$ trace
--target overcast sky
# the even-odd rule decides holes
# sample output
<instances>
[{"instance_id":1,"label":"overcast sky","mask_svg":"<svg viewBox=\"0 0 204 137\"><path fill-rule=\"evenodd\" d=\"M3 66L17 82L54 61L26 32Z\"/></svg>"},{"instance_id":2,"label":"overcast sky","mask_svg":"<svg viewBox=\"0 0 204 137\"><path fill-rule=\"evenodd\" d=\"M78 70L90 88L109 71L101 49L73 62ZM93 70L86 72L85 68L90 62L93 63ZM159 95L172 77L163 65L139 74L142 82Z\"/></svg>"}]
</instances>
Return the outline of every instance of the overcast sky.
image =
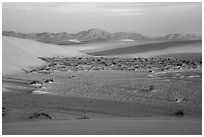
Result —
<instances>
[{"instance_id":1,"label":"overcast sky","mask_svg":"<svg viewBox=\"0 0 204 137\"><path fill-rule=\"evenodd\" d=\"M3 6L2 16L3 22L3 30L4 30L28 33L39 32L62 32L75 33L83 30L87 30L93 28L99 28L103 29L108 32L131 31L135 31L135 32L150 36L159 36L164 35L170 33L183 33L202 34L202 4L200 3L141 3L97 3L51 3L5 3L4 1Z\"/></svg>"}]
</instances>

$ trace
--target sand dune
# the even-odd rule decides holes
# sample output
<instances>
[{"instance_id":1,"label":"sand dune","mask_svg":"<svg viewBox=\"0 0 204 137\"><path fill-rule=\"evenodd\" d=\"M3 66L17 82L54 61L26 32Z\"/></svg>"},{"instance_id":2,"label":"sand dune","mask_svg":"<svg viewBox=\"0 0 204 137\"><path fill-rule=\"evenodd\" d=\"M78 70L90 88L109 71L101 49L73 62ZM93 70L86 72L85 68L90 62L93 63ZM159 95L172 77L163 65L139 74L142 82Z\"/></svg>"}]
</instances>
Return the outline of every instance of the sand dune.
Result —
<instances>
[{"instance_id":1,"label":"sand dune","mask_svg":"<svg viewBox=\"0 0 204 137\"><path fill-rule=\"evenodd\" d=\"M190 55L194 53L198 53L196 54L200 53L201 55L202 51L202 47L198 45L185 45L187 46L173 47L167 48L159 50L155 50L144 52L132 54L126 54L120 55L118 56L129 57L142 57L147 58L152 57L163 56L171 54L185 54L187 58L189 53L189 55Z\"/></svg>"},{"instance_id":2,"label":"sand dune","mask_svg":"<svg viewBox=\"0 0 204 137\"><path fill-rule=\"evenodd\" d=\"M161 55L168 54L176 52L177 53L185 53L194 52L192 53L198 52L202 53L202 41L200 40L192 40L188 41L177 41L161 42L143 43L130 46L122 47L111 49L104 49L100 51L88 51L86 52L92 55L107 56L123 55L126 56L133 55L137 57L145 57Z\"/></svg>"},{"instance_id":3,"label":"sand dune","mask_svg":"<svg viewBox=\"0 0 204 137\"><path fill-rule=\"evenodd\" d=\"M82 56L87 55L78 51L69 47L58 46L56 45L46 44L30 40L21 39L17 38L3 36L2 41L2 55L3 60L2 61L3 70L3 75L11 74L19 72L22 72L22 69L32 66L40 65L44 62L37 57L43 57L62 56L70 56L68 57L77 56Z\"/></svg>"},{"instance_id":4,"label":"sand dune","mask_svg":"<svg viewBox=\"0 0 204 137\"><path fill-rule=\"evenodd\" d=\"M23 51L16 46L11 43L3 38L3 44L2 51L3 49L2 56L2 69L3 75L5 75L15 73L21 71L21 69L25 68L26 67L39 65L43 63L43 61L42 61L35 56L34 56Z\"/></svg>"},{"instance_id":5,"label":"sand dune","mask_svg":"<svg viewBox=\"0 0 204 137\"><path fill-rule=\"evenodd\" d=\"M69 47L73 47L72 48L85 53L90 53L99 52L107 50L112 50L120 48L124 48L134 46L138 46L142 44L153 43L159 42L157 41L145 40L129 41L112 40L110 41L98 42L88 43L76 45L69 45Z\"/></svg>"},{"instance_id":6,"label":"sand dune","mask_svg":"<svg viewBox=\"0 0 204 137\"><path fill-rule=\"evenodd\" d=\"M188 118L188 119L183 118L171 119L165 118L167 119L157 118L124 118L120 119L116 118L115 119L111 118L112 119L101 119L79 120L67 120L59 121L61 120L55 121L42 121L24 122L20 122L3 124L3 135L23 135L21 134L28 135L67 135L81 135L85 134L87 135L91 134L100 135L138 135L155 135L159 134L162 135L185 135L189 134L194 135L192 134L202 135L202 127L201 129L202 122L198 119L193 119Z\"/></svg>"}]
</instances>

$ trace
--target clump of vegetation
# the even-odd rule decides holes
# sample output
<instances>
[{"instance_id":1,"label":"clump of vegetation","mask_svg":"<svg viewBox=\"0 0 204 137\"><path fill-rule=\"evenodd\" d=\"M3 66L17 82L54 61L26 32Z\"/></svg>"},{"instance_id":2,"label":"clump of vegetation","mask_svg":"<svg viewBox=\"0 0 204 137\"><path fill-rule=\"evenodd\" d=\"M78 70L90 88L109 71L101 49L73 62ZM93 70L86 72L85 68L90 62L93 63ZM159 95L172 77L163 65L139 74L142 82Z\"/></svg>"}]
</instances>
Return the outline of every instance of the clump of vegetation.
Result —
<instances>
[{"instance_id":1,"label":"clump of vegetation","mask_svg":"<svg viewBox=\"0 0 204 137\"><path fill-rule=\"evenodd\" d=\"M45 80L45 83L53 83L55 81L52 79L49 79Z\"/></svg>"},{"instance_id":2,"label":"clump of vegetation","mask_svg":"<svg viewBox=\"0 0 204 137\"><path fill-rule=\"evenodd\" d=\"M30 85L39 84L43 84L39 81L34 80L29 83Z\"/></svg>"},{"instance_id":3,"label":"clump of vegetation","mask_svg":"<svg viewBox=\"0 0 204 137\"><path fill-rule=\"evenodd\" d=\"M7 109L4 107L2 107L2 116L3 118L6 117Z\"/></svg>"},{"instance_id":4,"label":"clump of vegetation","mask_svg":"<svg viewBox=\"0 0 204 137\"><path fill-rule=\"evenodd\" d=\"M29 117L29 119L40 118L45 118L52 119L52 117L45 113L34 113L33 115Z\"/></svg>"},{"instance_id":5,"label":"clump of vegetation","mask_svg":"<svg viewBox=\"0 0 204 137\"><path fill-rule=\"evenodd\" d=\"M173 114L179 117L183 117L184 116L184 112L181 110L178 111Z\"/></svg>"},{"instance_id":6,"label":"clump of vegetation","mask_svg":"<svg viewBox=\"0 0 204 137\"><path fill-rule=\"evenodd\" d=\"M83 116L85 117L81 117L77 119L90 119L90 118Z\"/></svg>"},{"instance_id":7,"label":"clump of vegetation","mask_svg":"<svg viewBox=\"0 0 204 137\"><path fill-rule=\"evenodd\" d=\"M151 85L147 88L140 89L142 90L140 91L147 92L151 92L155 90L155 87L152 85Z\"/></svg>"},{"instance_id":8,"label":"clump of vegetation","mask_svg":"<svg viewBox=\"0 0 204 137\"><path fill-rule=\"evenodd\" d=\"M150 91L156 90L155 89L153 85L152 85L150 85L149 90Z\"/></svg>"},{"instance_id":9,"label":"clump of vegetation","mask_svg":"<svg viewBox=\"0 0 204 137\"><path fill-rule=\"evenodd\" d=\"M182 97L178 97L180 98L176 98L175 101L176 102L178 103L183 101L185 99Z\"/></svg>"}]
</instances>

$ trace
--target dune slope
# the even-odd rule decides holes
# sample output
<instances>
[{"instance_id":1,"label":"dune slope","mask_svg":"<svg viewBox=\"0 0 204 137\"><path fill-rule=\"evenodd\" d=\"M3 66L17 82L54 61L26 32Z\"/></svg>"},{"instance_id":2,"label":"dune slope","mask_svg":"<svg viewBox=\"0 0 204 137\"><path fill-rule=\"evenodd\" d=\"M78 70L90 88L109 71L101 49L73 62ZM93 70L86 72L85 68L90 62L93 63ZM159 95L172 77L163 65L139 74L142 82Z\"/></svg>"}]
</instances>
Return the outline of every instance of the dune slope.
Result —
<instances>
[{"instance_id":1,"label":"dune slope","mask_svg":"<svg viewBox=\"0 0 204 137\"><path fill-rule=\"evenodd\" d=\"M23 51L13 44L11 44L13 43L8 41L3 38L2 55L2 71L3 75L6 75L15 73L19 72L24 68L26 67L39 65L43 63L43 61L42 61L35 56L34 56Z\"/></svg>"},{"instance_id":2,"label":"dune slope","mask_svg":"<svg viewBox=\"0 0 204 137\"><path fill-rule=\"evenodd\" d=\"M186 41L172 41L166 42L150 43L138 45L131 46L118 48L107 50L96 52L89 52L89 54L94 55L104 56L119 55L130 55L132 56L133 54L138 56L142 57L156 56L161 54L161 50L162 51L162 55L174 53L174 52L181 53L185 53L194 52L192 53L198 52L202 52L202 41L200 40L190 40ZM143 53L147 53L148 56L147 56Z\"/></svg>"},{"instance_id":3,"label":"dune slope","mask_svg":"<svg viewBox=\"0 0 204 137\"><path fill-rule=\"evenodd\" d=\"M2 56L3 60L2 61L3 75L13 74L14 73L21 72L22 70L23 69L32 66L40 65L44 62L37 57L43 57L62 56L70 56L68 57L77 56L82 56L87 55L69 47L62 47L55 45L46 44L30 40L21 39L17 38L3 36L2 41Z\"/></svg>"}]
</instances>

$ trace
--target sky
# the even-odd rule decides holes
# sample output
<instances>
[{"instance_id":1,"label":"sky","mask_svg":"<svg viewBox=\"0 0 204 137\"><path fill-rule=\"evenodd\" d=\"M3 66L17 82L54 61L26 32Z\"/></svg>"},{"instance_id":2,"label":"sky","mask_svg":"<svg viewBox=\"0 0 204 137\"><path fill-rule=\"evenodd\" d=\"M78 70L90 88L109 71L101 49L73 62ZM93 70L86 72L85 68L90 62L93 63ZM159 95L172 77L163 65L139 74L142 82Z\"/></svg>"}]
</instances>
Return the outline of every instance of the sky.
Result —
<instances>
[{"instance_id":1,"label":"sky","mask_svg":"<svg viewBox=\"0 0 204 137\"><path fill-rule=\"evenodd\" d=\"M88 30L94 28L99 28L109 32L134 31L134 32L149 36L160 36L173 33L202 34L202 3L200 2L195 3L179 2L171 3L163 2L146 2L142 3L136 2L106 2L95 2L97 3L89 2L82 3L78 2L75 3L71 2L61 2L57 3L45 2L26 3L18 2L3 2L2 9L2 24L3 30L20 32L25 33L47 32L51 32L55 33L60 32L76 33L84 30Z\"/></svg>"}]
</instances>

